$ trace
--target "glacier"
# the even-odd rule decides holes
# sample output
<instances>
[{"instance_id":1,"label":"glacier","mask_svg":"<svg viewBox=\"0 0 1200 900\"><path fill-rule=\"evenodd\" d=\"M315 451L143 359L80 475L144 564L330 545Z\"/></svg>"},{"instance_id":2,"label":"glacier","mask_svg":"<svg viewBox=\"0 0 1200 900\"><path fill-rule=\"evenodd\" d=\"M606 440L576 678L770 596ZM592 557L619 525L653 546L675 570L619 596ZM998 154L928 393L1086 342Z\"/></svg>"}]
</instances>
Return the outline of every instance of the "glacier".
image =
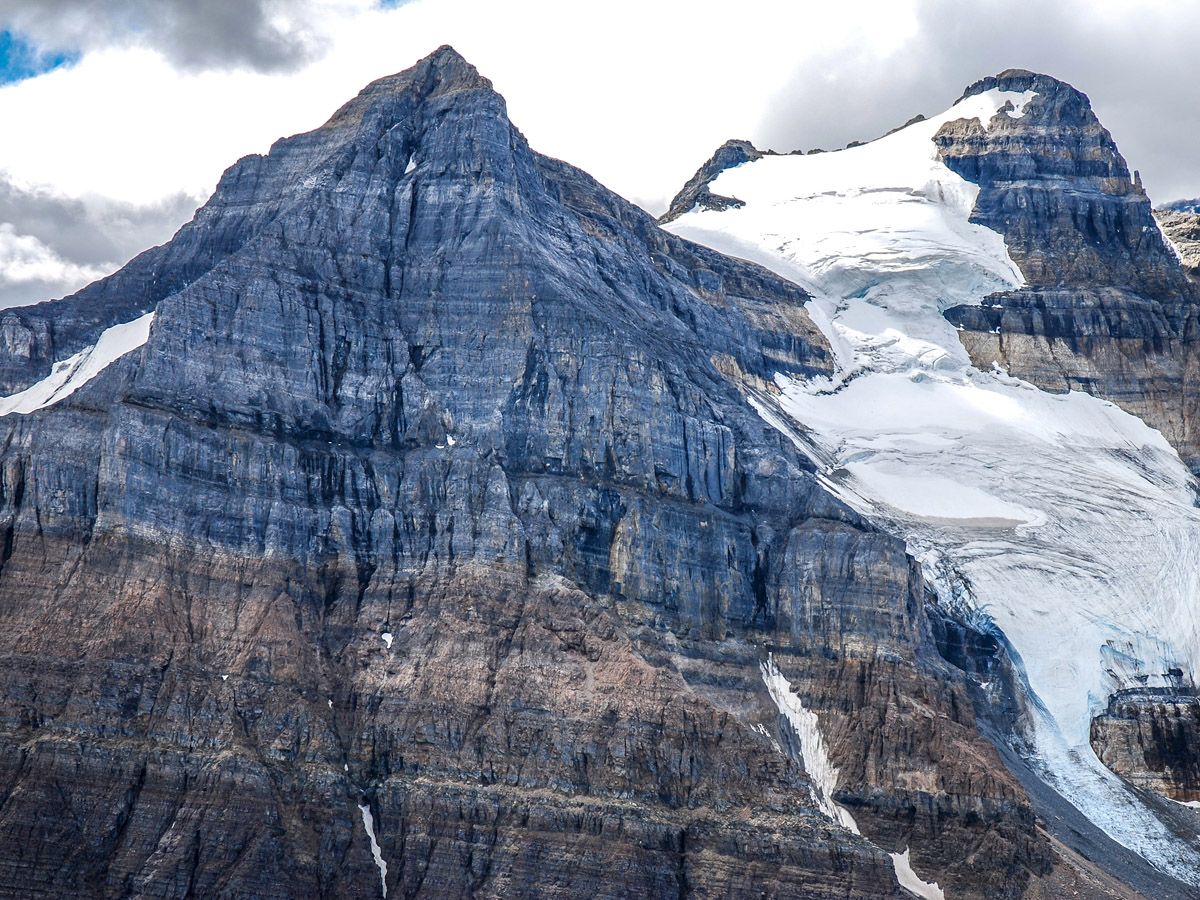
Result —
<instances>
[{"instance_id":1,"label":"glacier","mask_svg":"<svg viewBox=\"0 0 1200 900\"><path fill-rule=\"evenodd\" d=\"M932 138L945 122L974 118L986 129L998 115L1019 117L1035 94L993 90L967 97L937 117L917 122L868 144L828 153L766 156L721 172L710 185L711 192L743 202L725 210L694 208L664 227L678 235L766 266L810 291L809 311L835 351L835 378L802 381L777 373L775 391L755 391L750 400L765 420L781 430L819 465L823 483L857 510L905 537L942 601L1000 629L1015 650L1029 694L1031 766L1105 833L1164 872L1200 887L1200 853L1180 840L1147 803L1097 759L1089 743L1090 722L1116 690L1139 687L1193 683L1200 654L1200 626L1194 604L1200 592L1200 517L1193 478L1161 434L1109 402L1082 393L1050 394L1008 375L997 365L985 372L972 365L944 311L1024 283L999 234L969 221L979 189L941 164Z\"/></svg>"}]
</instances>

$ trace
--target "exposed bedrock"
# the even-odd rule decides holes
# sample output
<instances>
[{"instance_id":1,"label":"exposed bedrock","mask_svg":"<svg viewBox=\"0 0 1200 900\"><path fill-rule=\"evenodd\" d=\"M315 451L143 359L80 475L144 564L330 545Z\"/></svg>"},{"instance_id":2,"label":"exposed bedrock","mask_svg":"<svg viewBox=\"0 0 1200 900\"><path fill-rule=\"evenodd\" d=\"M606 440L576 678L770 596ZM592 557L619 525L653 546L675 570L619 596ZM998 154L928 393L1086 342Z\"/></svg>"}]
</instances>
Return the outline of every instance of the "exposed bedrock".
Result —
<instances>
[{"instance_id":1,"label":"exposed bedrock","mask_svg":"<svg viewBox=\"0 0 1200 900\"><path fill-rule=\"evenodd\" d=\"M1012 374L1050 390L1081 390L1112 400L1163 432L1193 471L1200 470L1200 402L1197 398L1199 291L1162 236L1136 173L1131 174L1111 137L1096 118L1084 93L1047 76L1015 70L976 83L966 93L995 89L1037 92L1020 118L998 116L985 129L973 120L948 123L935 138L942 160L958 174L981 187L972 219L1000 233L1029 287L992 296L981 306L962 306L947 310L975 364L986 369L998 362Z\"/></svg>"},{"instance_id":2,"label":"exposed bedrock","mask_svg":"<svg viewBox=\"0 0 1200 900\"><path fill-rule=\"evenodd\" d=\"M710 159L703 164L673 199L667 212L659 219L660 223L667 223L698 206L705 209L722 209L739 207L743 205L741 200L712 193L710 183L724 170L765 156L748 141L731 139L719 147Z\"/></svg>"},{"instance_id":3,"label":"exposed bedrock","mask_svg":"<svg viewBox=\"0 0 1200 900\"><path fill-rule=\"evenodd\" d=\"M1194 278L1200 278L1200 215L1195 212L1173 211L1169 209L1155 210L1154 216L1164 234L1169 240L1178 255L1185 270Z\"/></svg>"},{"instance_id":4,"label":"exposed bedrock","mask_svg":"<svg viewBox=\"0 0 1200 900\"><path fill-rule=\"evenodd\" d=\"M1037 829L1025 794L977 731L965 676L938 656L920 573L900 541L874 528L819 487L807 458L747 405L737 382L830 372L830 352L804 311L804 292L763 270L676 239L578 170L531 152L488 82L448 47L406 72L374 83L322 127L231 167L213 199L175 239L73 301L13 313L4 326L8 385L28 384L110 324L156 308L150 341L58 406L0 423L0 893L55 896L377 897L382 889L359 806L367 806L393 896L748 896L856 898L901 896L887 852L909 848L916 871L957 897L1033 897L1078 875ZM826 729L844 803L852 808L866 838L835 826L816 809L796 746L759 676L768 648Z\"/></svg>"},{"instance_id":5,"label":"exposed bedrock","mask_svg":"<svg viewBox=\"0 0 1200 900\"><path fill-rule=\"evenodd\" d=\"M1092 720L1091 743L1100 759L1111 769L1136 785L1180 802L1200 802L1200 699L1191 692L1179 692L1166 689L1123 690L1111 697L1105 712Z\"/></svg>"}]
</instances>

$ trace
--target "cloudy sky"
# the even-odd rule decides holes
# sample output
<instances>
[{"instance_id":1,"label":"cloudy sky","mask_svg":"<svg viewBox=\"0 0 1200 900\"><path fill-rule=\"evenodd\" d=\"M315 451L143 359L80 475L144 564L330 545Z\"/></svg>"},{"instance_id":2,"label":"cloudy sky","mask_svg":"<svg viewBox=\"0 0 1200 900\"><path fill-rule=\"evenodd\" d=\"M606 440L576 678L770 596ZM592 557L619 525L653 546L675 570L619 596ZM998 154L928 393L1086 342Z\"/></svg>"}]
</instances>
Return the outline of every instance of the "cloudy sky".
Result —
<instances>
[{"instance_id":1,"label":"cloudy sky","mask_svg":"<svg viewBox=\"0 0 1200 900\"><path fill-rule=\"evenodd\" d=\"M1085 90L1156 202L1200 194L1200 103L1194 87L1200 82L1200 3L1189 0L844 0L835 3L798 0L617 0L589 5L546 0L0 0L0 307L66 294L172 234L209 193L223 169L246 152L264 152L274 138L314 127L371 79L405 68L442 43L452 43L507 97L511 116L537 149L579 165L616 190L655 213L721 141L737 136L780 150L838 146L877 135L921 112L932 115L950 105L971 81L1008 67L1046 71Z\"/></svg>"}]
</instances>

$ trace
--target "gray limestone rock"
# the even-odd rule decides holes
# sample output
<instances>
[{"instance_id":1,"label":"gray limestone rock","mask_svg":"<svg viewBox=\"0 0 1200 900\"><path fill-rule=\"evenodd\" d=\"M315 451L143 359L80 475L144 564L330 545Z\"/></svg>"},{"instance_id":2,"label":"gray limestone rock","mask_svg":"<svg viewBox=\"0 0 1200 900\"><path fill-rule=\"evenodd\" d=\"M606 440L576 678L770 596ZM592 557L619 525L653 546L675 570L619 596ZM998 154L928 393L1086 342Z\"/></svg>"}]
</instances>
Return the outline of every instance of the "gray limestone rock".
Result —
<instances>
[{"instance_id":1,"label":"gray limestone rock","mask_svg":"<svg viewBox=\"0 0 1200 900\"><path fill-rule=\"evenodd\" d=\"M1169 207L1154 211L1154 215L1165 236L1169 239L1185 270L1195 279L1200 278L1200 212L1172 211Z\"/></svg>"},{"instance_id":2,"label":"gray limestone rock","mask_svg":"<svg viewBox=\"0 0 1200 900\"><path fill-rule=\"evenodd\" d=\"M1184 803L1200 801L1200 699L1191 690L1137 689L1122 691L1112 696L1104 713L1094 718L1091 727L1091 743L1098 756L1108 767L1139 787Z\"/></svg>"},{"instance_id":3,"label":"gray limestone rock","mask_svg":"<svg viewBox=\"0 0 1200 900\"><path fill-rule=\"evenodd\" d=\"M1033 897L1052 883L1101 897L1038 829L1024 791L979 734L965 674L939 656L920 572L900 541L868 524L820 487L807 457L756 414L744 395L779 373L828 374L831 353L805 312L803 291L761 269L679 240L577 169L532 152L487 80L447 47L407 71L372 84L324 125L232 166L212 199L174 240L72 298L5 315L0 370L9 388L29 384L111 324L156 309L149 341L61 404L0 422L0 893L51 896L379 897L382 886L363 819L369 814L391 896L741 896L870 898L902 895L886 853L910 848L916 870L957 897ZM835 826L816 809L797 740L766 694L759 668L768 652L819 717L863 837Z\"/></svg>"},{"instance_id":4,"label":"gray limestone rock","mask_svg":"<svg viewBox=\"0 0 1200 900\"><path fill-rule=\"evenodd\" d=\"M982 307L958 306L946 311L976 364L987 368L997 361L1012 374L1051 390L1081 390L1110 399L1162 431L1193 471L1200 471L1200 401L1195 387L1200 365L1200 288L1186 274L1152 216L1149 199L1081 91L1048 76L1013 69L972 85L967 95L991 89L1037 92L1020 118L998 116L986 130L973 120L948 123L934 139L947 166L981 188L972 219L1000 233L1029 287L992 296Z\"/></svg>"},{"instance_id":5,"label":"gray limestone rock","mask_svg":"<svg viewBox=\"0 0 1200 900\"><path fill-rule=\"evenodd\" d=\"M729 140L719 147L705 164L700 167L673 199L667 212L659 219L661 223L669 222L698 206L705 209L717 209L736 208L744 205L740 199L713 194L709 186L722 171L760 158L766 154L756 149L751 142L743 140Z\"/></svg>"}]
</instances>

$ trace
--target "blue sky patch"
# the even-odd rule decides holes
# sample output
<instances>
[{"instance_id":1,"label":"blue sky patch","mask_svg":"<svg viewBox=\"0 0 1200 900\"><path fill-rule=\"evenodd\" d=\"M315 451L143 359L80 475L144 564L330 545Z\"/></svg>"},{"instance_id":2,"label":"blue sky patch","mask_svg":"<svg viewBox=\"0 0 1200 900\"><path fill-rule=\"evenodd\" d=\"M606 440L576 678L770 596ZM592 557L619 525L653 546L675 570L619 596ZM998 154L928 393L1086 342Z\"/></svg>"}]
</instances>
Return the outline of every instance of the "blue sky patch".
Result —
<instances>
[{"instance_id":1,"label":"blue sky patch","mask_svg":"<svg viewBox=\"0 0 1200 900\"><path fill-rule=\"evenodd\" d=\"M78 60L80 54L57 51L41 51L20 36L6 30L0 32L0 85L19 82L73 63Z\"/></svg>"}]
</instances>

